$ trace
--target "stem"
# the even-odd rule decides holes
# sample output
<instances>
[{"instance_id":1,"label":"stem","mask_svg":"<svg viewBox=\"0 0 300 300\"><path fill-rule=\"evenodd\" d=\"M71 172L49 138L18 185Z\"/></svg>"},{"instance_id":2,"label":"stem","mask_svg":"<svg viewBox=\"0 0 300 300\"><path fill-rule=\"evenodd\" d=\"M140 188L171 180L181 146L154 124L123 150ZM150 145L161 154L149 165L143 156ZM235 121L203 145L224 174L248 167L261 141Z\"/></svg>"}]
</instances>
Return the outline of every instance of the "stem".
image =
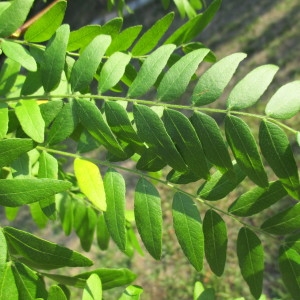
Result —
<instances>
[{"instance_id":1,"label":"stem","mask_svg":"<svg viewBox=\"0 0 300 300\"><path fill-rule=\"evenodd\" d=\"M41 146L37 146L37 150L45 151L50 153L72 158L76 159L77 158L81 158L96 164L117 169L134 174L138 176L142 176L155 181L159 183L169 187L174 192L179 192L200 202L211 209L215 210L224 215L228 216L235 221L248 228L254 231L262 233L267 235L270 237L274 238L274 236L266 232L261 229L251 225L243 221L232 214L221 209L211 204L211 202L205 200L191 193L187 192L183 190L179 187L173 184L166 180L159 179L144 172L134 169L130 169L110 162L97 159L89 158L80 155L62 151Z\"/></svg>"}]
</instances>

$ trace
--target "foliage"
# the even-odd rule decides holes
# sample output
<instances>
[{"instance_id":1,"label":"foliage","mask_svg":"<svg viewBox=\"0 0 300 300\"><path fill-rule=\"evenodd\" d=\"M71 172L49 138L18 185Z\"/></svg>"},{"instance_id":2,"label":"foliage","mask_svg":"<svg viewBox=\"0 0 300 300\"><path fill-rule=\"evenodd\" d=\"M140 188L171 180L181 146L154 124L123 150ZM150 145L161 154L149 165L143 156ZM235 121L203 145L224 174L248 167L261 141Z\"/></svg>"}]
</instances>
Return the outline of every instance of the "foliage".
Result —
<instances>
[{"instance_id":1,"label":"foliage","mask_svg":"<svg viewBox=\"0 0 300 300\"><path fill-rule=\"evenodd\" d=\"M103 25L89 25L72 32L67 24L61 25L67 1L58 1L51 9L28 28L23 39L12 38L25 21L33 0L0 2L0 46L3 53L0 77L0 205L4 207L9 217L13 208L28 205L34 220L41 226L58 218L66 236L74 230L84 250L89 252L96 232L100 249L106 250L110 237L120 250L129 256L142 251L136 237L137 232L149 254L158 261L162 255L163 214L160 194L154 182L159 182L174 191L172 211L174 229L183 252L193 267L200 273L205 257L213 273L222 276L226 262L228 236L223 214L234 219L240 227L236 240L240 270L254 298L260 298L263 290L264 264L264 251L260 236L267 233L278 245L278 262L283 281L291 295L296 299L300 292L299 229L299 213L300 187L298 170L290 140L299 144L299 132L283 122L297 115L300 108L300 81L290 82L279 88L267 103L264 114L255 114L246 109L255 105L270 84L278 69L275 65L258 66L230 89L225 108L216 109L205 106L220 98L246 53L235 53L216 62L214 54L201 43L193 41L211 20L220 7L221 0L214 0L203 14L194 16L170 35L165 36L173 21L173 13L167 14L139 37L142 26L135 26L122 30L122 18L115 18ZM46 271L64 267L91 267L92 261L79 253L9 225L0 229L1 248L0 259L0 298L19 299L68 299L69 287L83 289L82 299L101 299L103 290L128 285L119 299L140 299L143 289L130 284L137 278L132 269L94 269L75 275L63 275ZM135 189L133 212L126 209L126 180L120 170L135 174L139 179ZM266 219L259 227L253 226L247 217L260 213L280 201L285 204L285 209ZM252 181L252 190L240 192L240 196L224 211L217 206L217 200L226 199L232 190L241 189L245 180ZM194 299L215 299L215 290L206 289L198 282L195 286ZM88 153L99 148L106 153L106 160L90 158ZM258 136L245 120L246 116L260 121ZM214 64L198 78L196 70L203 61ZM61 157L73 158L74 173L69 173ZM184 93L192 90L188 104L174 104ZM77 144L75 153L62 149L70 138ZM224 115L224 131L214 118L216 113ZM136 162L136 169L128 168L122 162L131 159ZM196 193L187 192L190 182L199 186ZM44 277L55 281L48 290L45 285ZM204 217L202 222L197 203ZM160 177L162 169L167 178Z\"/></svg>"}]
</instances>

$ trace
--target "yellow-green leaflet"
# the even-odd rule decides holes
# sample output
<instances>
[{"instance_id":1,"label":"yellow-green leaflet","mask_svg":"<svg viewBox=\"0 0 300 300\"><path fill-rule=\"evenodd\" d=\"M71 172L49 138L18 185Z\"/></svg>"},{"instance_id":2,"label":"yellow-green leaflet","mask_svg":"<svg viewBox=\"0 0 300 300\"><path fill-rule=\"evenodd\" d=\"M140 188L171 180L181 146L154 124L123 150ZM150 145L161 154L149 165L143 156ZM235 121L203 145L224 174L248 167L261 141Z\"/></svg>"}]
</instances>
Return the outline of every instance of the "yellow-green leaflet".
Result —
<instances>
[{"instance_id":1,"label":"yellow-green leaflet","mask_svg":"<svg viewBox=\"0 0 300 300\"><path fill-rule=\"evenodd\" d=\"M48 297L47 300L67 300L67 298L61 287L57 285L52 285L49 289Z\"/></svg>"},{"instance_id":2,"label":"yellow-green leaflet","mask_svg":"<svg viewBox=\"0 0 300 300\"><path fill-rule=\"evenodd\" d=\"M8 107L6 103L0 103L0 140L4 138L7 132L8 128L8 120L9 122L8 115Z\"/></svg>"},{"instance_id":3,"label":"yellow-green leaflet","mask_svg":"<svg viewBox=\"0 0 300 300\"><path fill-rule=\"evenodd\" d=\"M83 291L82 300L98 300L102 299L102 285L100 277L96 274L91 274L89 278L86 280L86 284L84 289Z\"/></svg>"},{"instance_id":4,"label":"yellow-green leaflet","mask_svg":"<svg viewBox=\"0 0 300 300\"><path fill-rule=\"evenodd\" d=\"M106 199L103 182L98 166L91 162L80 158L76 158L74 162L74 168L76 179L77 177L78 184L81 190L87 197L92 203L95 207L105 212L107 206L106 203Z\"/></svg>"}]
</instances>

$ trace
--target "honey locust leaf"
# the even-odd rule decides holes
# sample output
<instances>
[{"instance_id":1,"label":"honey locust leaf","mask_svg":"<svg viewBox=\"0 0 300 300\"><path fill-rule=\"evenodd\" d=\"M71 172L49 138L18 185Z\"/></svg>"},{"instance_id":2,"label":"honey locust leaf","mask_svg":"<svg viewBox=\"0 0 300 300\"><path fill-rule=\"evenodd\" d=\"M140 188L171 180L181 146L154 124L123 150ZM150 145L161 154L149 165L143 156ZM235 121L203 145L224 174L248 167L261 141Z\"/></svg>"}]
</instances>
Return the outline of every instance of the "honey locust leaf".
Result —
<instances>
[{"instance_id":1,"label":"honey locust leaf","mask_svg":"<svg viewBox=\"0 0 300 300\"><path fill-rule=\"evenodd\" d=\"M96 274L91 274L89 278L86 281L86 285L83 291L82 300L93 300L102 299L102 285L100 277Z\"/></svg>"},{"instance_id":2,"label":"honey locust leaf","mask_svg":"<svg viewBox=\"0 0 300 300\"><path fill-rule=\"evenodd\" d=\"M9 120L8 115L8 105L5 103L0 103L0 140L1 140L5 137L8 130L8 124Z\"/></svg>"}]
</instances>

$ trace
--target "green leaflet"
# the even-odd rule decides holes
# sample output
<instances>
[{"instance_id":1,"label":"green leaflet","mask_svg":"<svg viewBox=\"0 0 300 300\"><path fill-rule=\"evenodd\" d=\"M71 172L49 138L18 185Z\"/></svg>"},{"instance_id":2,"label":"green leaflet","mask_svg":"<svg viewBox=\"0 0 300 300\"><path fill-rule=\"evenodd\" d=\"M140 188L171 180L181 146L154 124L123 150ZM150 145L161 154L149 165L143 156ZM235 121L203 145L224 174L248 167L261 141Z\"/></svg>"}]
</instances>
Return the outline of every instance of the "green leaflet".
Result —
<instances>
[{"instance_id":1,"label":"green leaflet","mask_svg":"<svg viewBox=\"0 0 300 300\"><path fill-rule=\"evenodd\" d=\"M77 178L78 184L81 190L87 197L97 209L104 211L106 210L106 200L103 182L98 166L91 162L77 157L74 161L74 170L76 178Z\"/></svg>"},{"instance_id":2,"label":"green leaflet","mask_svg":"<svg viewBox=\"0 0 300 300\"><path fill-rule=\"evenodd\" d=\"M12 266L12 269L18 289L19 293L19 299L22 300L26 300L31 299L33 300L39 297L41 298L45 298L47 296L47 292L45 286L45 284L40 276L38 276L36 272L33 271L25 265L17 262Z\"/></svg>"},{"instance_id":3,"label":"green leaflet","mask_svg":"<svg viewBox=\"0 0 300 300\"><path fill-rule=\"evenodd\" d=\"M292 295L293 299L297 299L299 297L300 291L300 262L299 253L298 253L292 248L287 247L283 245L280 249L279 254L279 267L283 282L290 293Z\"/></svg>"},{"instance_id":4,"label":"green leaflet","mask_svg":"<svg viewBox=\"0 0 300 300\"><path fill-rule=\"evenodd\" d=\"M1 249L0 256L0 284L1 282L1 278L4 271L6 267L7 253L7 243L2 229L0 229L0 245Z\"/></svg>"},{"instance_id":5,"label":"green leaflet","mask_svg":"<svg viewBox=\"0 0 300 300\"><path fill-rule=\"evenodd\" d=\"M129 285L122 294L120 298L117 299L119 300L139 300L141 295L143 292L143 288L139 286L133 285Z\"/></svg>"},{"instance_id":6,"label":"green leaflet","mask_svg":"<svg viewBox=\"0 0 300 300\"><path fill-rule=\"evenodd\" d=\"M79 127L80 132L81 131L77 146L77 152L80 153L84 153L89 152L98 148L101 146L99 142L93 138L93 136L86 130Z\"/></svg>"},{"instance_id":7,"label":"green leaflet","mask_svg":"<svg viewBox=\"0 0 300 300\"><path fill-rule=\"evenodd\" d=\"M136 124L139 137L159 156L173 168L179 171L186 171L187 168L183 160L172 141L170 137L167 133L162 122L157 114L150 108L146 106L142 105L134 105L133 109L134 119Z\"/></svg>"},{"instance_id":8,"label":"green leaflet","mask_svg":"<svg viewBox=\"0 0 300 300\"><path fill-rule=\"evenodd\" d=\"M264 253L262 245L260 240L253 231L245 227L240 229L237 240L237 253L240 267L242 275L244 279L247 283L250 289L251 294L257 299L261 296L262 290L263 279L264 265Z\"/></svg>"},{"instance_id":9,"label":"green leaflet","mask_svg":"<svg viewBox=\"0 0 300 300\"><path fill-rule=\"evenodd\" d=\"M17 179L24 178L31 178L31 165L30 158L28 154L29 153L23 153L15 160L11 163L11 171L13 178L19 178Z\"/></svg>"},{"instance_id":10,"label":"green leaflet","mask_svg":"<svg viewBox=\"0 0 300 300\"><path fill-rule=\"evenodd\" d=\"M69 194L65 193L61 193L61 194L56 195L56 207L62 226L64 232L66 236L70 235L73 228L74 219L73 212L74 203L70 197Z\"/></svg>"},{"instance_id":11,"label":"green leaflet","mask_svg":"<svg viewBox=\"0 0 300 300\"><path fill-rule=\"evenodd\" d=\"M36 93L36 94L40 93L39 94L45 93L42 87L41 73L39 68L36 72L28 72L25 80L22 86L21 93L21 95L31 95Z\"/></svg>"},{"instance_id":12,"label":"green leaflet","mask_svg":"<svg viewBox=\"0 0 300 300\"><path fill-rule=\"evenodd\" d=\"M106 211L104 212L104 216L110 236L119 248L120 250L124 252L126 247L126 231L125 208L125 182L122 176L113 169L109 169L106 174L104 178L104 186L106 195L107 207Z\"/></svg>"},{"instance_id":13,"label":"green leaflet","mask_svg":"<svg viewBox=\"0 0 300 300\"><path fill-rule=\"evenodd\" d=\"M166 166L166 163L158 156L157 155L153 149L146 148L143 152L141 156L136 165L136 167L138 170L142 170L146 171L153 172L159 171Z\"/></svg>"},{"instance_id":14,"label":"green leaflet","mask_svg":"<svg viewBox=\"0 0 300 300\"><path fill-rule=\"evenodd\" d=\"M9 120L8 115L8 105L6 103L2 103L1 101L0 106L0 140L4 138L5 137L8 130L8 124Z\"/></svg>"},{"instance_id":15,"label":"green leaflet","mask_svg":"<svg viewBox=\"0 0 300 300\"><path fill-rule=\"evenodd\" d=\"M44 103L39 106L40 107L40 111L45 123L45 127L48 127L62 109L64 104L63 101L59 100L55 101L51 101Z\"/></svg>"},{"instance_id":16,"label":"green leaflet","mask_svg":"<svg viewBox=\"0 0 300 300\"><path fill-rule=\"evenodd\" d=\"M194 105L199 106L208 104L213 102L219 98L222 94L225 88L231 79L235 72L239 64L247 55L243 53L235 53L224 58L212 65L212 67L201 76L197 84L194 89L192 94L191 101Z\"/></svg>"},{"instance_id":17,"label":"green leaflet","mask_svg":"<svg viewBox=\"0 0 300 300\"><path fill-rule=\"evenodd\" d=\"M42 117L39 106L36 100L20 100L17 105L15 109L16 114L24 132L31 138L35 141L39 143L43 143L44 139L44 135L45 123Z\"/></svg>"},{"instance_id":18,"label":"green leaflet","mask_svg":"<svg viewBox=\"0 0 300 300\"><path fill-rule=\"evenodd\" d=\"M285 238L285 245L290 248L293 248L299 255L300 251L300 233L298 232L294 233L296 234L289 235L289 236Z\"/></svg>"},{"instance_id":19,"label":"green leaflet","mask_svg":"<svg viewBox=\"0 0 300 300\"><path fill-rule=\"evenodd\" d=\"M29 207L31 215L32 220L34 221L37 226L41 229L45 228L48 222L48 218L47 217L43 212L40 205L39 206L39 202L36 202L29 204Z\"/></svg>"},{"instance_id":20,"label":"green leaflet","mask_svg":"<svg viewBox=\"0 0 300 300\"><path fill-rule=\"evenodd\" d=\"M88 206L85 206L85 204L81 204L79 205L78 202L75 206L74 215L74 225L76 232L77 235L80 239L80 243L82 248L86 251L89 252L94 239L94 235L97 221L97 215L95 211L92 207ZM79 206L81 211L79 212L80 216L78 216L77 212L77 210Z\"/></svg>"},{"instance_id":21,"label":"green leaflet","mask_svg":"<svg viewBox=\"0 0 300 300\"><path fill-rule=\"evenodd\" d=\"M187 54L178 61L170 68L161 81L158 87L158 100L166 102L170 102L181 96L187 87L190 81L192 76L196 71L200 63L209 52L209 49L199 49L191 52Z\"/></svg>"},{"instance_id":22,"label":"green leaflet","mask_svg":"<svg viewBox=\"0 0 300 300\"><path fill-rule=\"evenodd\" d=\"M67 298L61 287L57 285L51 285L49 289L48 297L47 300L67 300Z\"/></svg>"},{"instance_id":23,"label":"green leaflet","mask_svg":"<svg viewBox=\"0 0 300 300\"><path fill-rule=\"evenodd\" d=\"M223 274L226 260L228 238L227 237L227 230L226 225L222 218L214 211L211 209L207 211L203 220L203 227L205 256L208 263L211 269L217 276L221 276Z\"/></svg>"},{"instance_id":24,"label":"green leaflet","mask_svg":"<svg viewBox=\"0 0 300 300\"><path fill-rule=\"evenodd\" d=\"M7 58L3 61L2 66L0 72L0 96L4 96L8 93L10 92L16 81L20 71L21 65L17 62L9 58Z\"/></svg>"},{"instance_id":25,"label":"green leaflet","mask_svg":"<svg viewBox=\"0 0 300 300\"><path fill-rule=\"evenodd\" d=\"M105 92L115 86L120 80L124 74L125 73L125 69L131 58L131 55L126 54L121 52L116 52L111 55L103 66L100 73L99 79L98 90L100 94Z\"/></svg>"},{"instance_id":26,"label":"green leaflet","mask_svg":"<svg viewBox=\"0 0 300 300\"><path fill-rule=\"evenodd\" d=\"M202 227L200 215L196 206L192 199L184 194L179 192L174 195L172 208L173 218L173 224L178 241L185 255L196 270L199 272L201 271L203 266L204 246L204 240L202 231Z\"/></svg>"},{"instance_id":27,"label":"green leaflet","mask_svg":"<svg viewBox=\"0 0 300 300\"><path fill-rule=\"evenodd\" d=\"M16 180L12 179L1 179L0 192L0 204L3 206L14 207L23 205L39 201L51 196L57 193L63 192L71 187L71 183L65 181L50 179L20 179Z\"/></svg>"},{"instance_id":28,"label":"green leaflet","mask_svg":"<svg viewBox=\"0 0 300 300\"><path fill-rule=\"evenodd\" d=\"M106 54L109 56L118 51L119 52L128 50L128 49L133 43L139 34L142 28L141 24L136 26L130 27L124 30L115 37L113 39L110 45L107 50Z\"/></svg>"},{"instance_id":29,"label":"green leaflet","mask_svg":"<svg viewBox=\"0 0 300 300\"><path fill-rule=\"evenodd\" d=\"M148 30L143 35L137 42L132 49L131 52L133 56L137 56L144 55L150 52L158 43L170 26L173 21L174 17L174 13L172 12L160 19Z\"/></svg>"},{"instance_id":30,"label":"green leaflet","mask_svg":"<svg viewBox=\"0 0 300 300\"><path fill-rule=\"evenodd\" d=\"M265 111L266 115L274 118L283 119L288 119L294 116L299 112L300 108L300 100L299 96L300 90L300 81L294 81L287 84L278 89L278 91L272 96L267 105Z\"/></svg>"},{"instance_id":31,"label":"green leaflet","mask_svg":"<svg viewBox=\"0 0 300 300\"><path fill-rule=\"evenodd\" d=\"M11 261L6 263L5 267L2 274L0 274L0 299L20 300L19 299L19 295L14 276L12 269L12 263Z\"/></svg>"},{"instance_id":32,"label":"green leaflet","mask_svg":"<svg viewBox=\"0 0 300 300\"><path fill-rule=\"evenodd\" d=\"M177 184L187 184L193 182L195 182L199 180L199 176L195 175L195 173L190 172L186 172L184 173L176 171L173 169L168 173L166 178L169 182Z\"/></svg>"},{"instance_id":33,"label":"green leaflet","mask_svg":"<svg viewBox=\"0 0 300 300\"><path fill-rule=\"evenodd\" d=\"M88 279L91 274L95 274L99 276L101 280L102 284L102 289L105 290L129 284L135 280L137 276L128 269L122 268L124 269L109 269L103 268L101 269L97 269L89 272L78 274L80 275L75 276L75 278L84 279Z\"/></svg>"},{"instance_id":34,"label":"green leaflet","mask_svg":"<svg viewBox=\"0 0 300 300\"><path fill-rule=\"evenodd\" d=\"M287 195L287 193L280 181L274 181L276 182L271 182L268 188L255 187L240 196L232 203L228 209L229 212L235 215L240 216L250 216L255 214L269 207Z\"/></svg>"},{"instance_id":35,"label":"green leaflet","mask_svg":"<svg viewBox=\"0 0 300 300\"><path fill-rule=\"evenodd\" d=\"M268 121L265 120L261 122L259 132L259 144L263 155L276 175L277 175L283 184L284 187L290 195L296 199L300 200L300 187L298 171L294 156L288 139L286 135L282 129L278 126Z\"/></svg>"},{"instance_id":36,"label":"green leaflet","mask_svg":"<svg viewBox=\"0 0 300 300\"><path fill-rule=\"evenodd\" d=\"M178 46L186 43L189 42L197 36L210 22L216 13L219 9L222 2L221 0L216 0L211 3L211 4L203 14L199 14L193 18L188 21L176 30L164 43L165 44L171 44L169 43L175 44Z\"/></svg>"},{"instance_id":37,"label":"green leaflet","mask_svg":"<svg viewBox=\"0 0 300 300\"><path fill-rule=\"evenodd\" d=\"M200 112L194 112L190 119L191 122L194 127L199 139L201 142L206 158L212 163L223 173L227 172L233 168L230 156L218 125L215 120L211 117L207 115Z\"/></svg>"},{"instance_id":38,"label":"green leaflet","mask_svg":"<svg viewBox=\"0 0 300 300\"><path fill-rule=\"evenodd\" d=\"M19 261L23 261L27 264L37 268L46 269L54 269L67 266L72 267L92 266L92 261L78 253L69 249L39 238L29 233L10 227L6 226L3 230L9 246L11 256L17 255Z\"/></svg>"},{"instance_id":39,"label":"green leaflet","mask_svg":"<svg viewBox=\"0 0 300 300\"><path fill-rule=\"evenodd\" d=\"M227 174L223 174L219 171L217 171L211 176L210 180L201 185L197 193L203 199L212 201L219 200L225 197L232 191L236 188L241 181L243 181L246 176L244 172L241 169L238 164L234 164L233 169L236 177L232 178Z\"/></svg>"},{"instance_id":40,"label":"green leaflet","mask_svg":"<svg viewBox=\"0 0 300 300\"><path fill-rule=\"evenodd\" d=\"M102 299L102 285L101 280L97 274L91 274L89 278L86 281L86 285L83 291L82 300L93 300Z\"/></svg>"},{"instance_id":41,"label":"green leaflet","mask_svg":"<svg viewBox=\"0 0 300 300\"><path fill-rule=\"evenodd\" d=\"M28 50L24 48L24 46L11 41L6 40L2 40L1 43L1 47L3 51L4 54L9 58L15 61L21 65L26 69L33 72L37 71L37 64L35 60Z\"/></svg>"},{"instance_id":42,"label":"green leaflet","mask_svg":"<svg viewBox=\"0 0 300 300\"><path fill-rule=\"evenodd\" d=\"M132 148L134 148L137 153L141 153L145 150L145 146L141 140L138 136L128 116L126 109L120 104L114 101L105 101L105 114L107 122L113 132L120 140L124 140L125 142L129 143Z\"/></svg>"},{"instance_id":43,"label":"green leaflet","mask_svg":"<svg viewBox=\"0 0 300 300\"><path fill-rule=\"evenodd\" d=\"M29 27L25 33L24 37L26 41L33 42L43 42L49 40L61 24L63 20L65 12L67 5L66 1L61 0L56 3L44 14L39 18Z\"/></svg>"},{"instance_id":44,"label":"green leaflet","mask_svg":"<svg viewBox=\"0 0 300 300\"><path fill-rule=\"evenodd\" d=\"M259 154L257 145L249 127L243 120L235 116L227 115L225 119L225 130L226 138L237 162L241 168L251 180L259 186L264 187L268 187L268 178L263 166L260 154Z\"/></svg>"},{"instance_id":45,"label":"green leaflet","mask_svg":"<svg viewBox=\"0 0 300 300\"><path fill-rule=\"evenodd\" d=\"M300 215L300 203L298 203L293 206L283 211L268 219L261 225L261 229L265 231L270 233L279 235L291 233L299 228L300 224L299 213Z\"/></svg>"},{"instance_id":46,"label":"green leaflet","mask_svg":"<svg viewBox=\"0 0 300 300\"><path fill-rule=\"evenodd\" d=\"M26 139L13 138L9 139L0 140L0 168L7 166L16 159L22 154L27 152L33 149L35 145L34 146L34 142L30 139Z\"/></svg>"},{"instance_id":47,"label":"green leaflet","mask_svg":"<svg viewBox=\"0 0 300 300\"><path fill-rule=\"evenodd\" d=\"M164 109L163 118L164 125L169 135L173 141L188 167L189 171L193 173L198 176L198 180L200 178L209 179L209 168L207 164L203 149L194 128L187 118L181 113L177 111L169 109Z\"/></svg>"},{"instance_id":48,"label":"green leaflet","mask_svg":"<svg viewBox=\"0 0 300 300\"><path fill-rule=\"evenodd\" d=\"M93 75L94 76L101 61L103 56L111 42L111 37L106 35L99 35L94 38L86 47L81 54L77 61L75 62L71 72L70 78L70 82L73 92L80 91L86 89L93 79Z\"/></svg>"},{"instance_id":49,"label":"green leaflet","mask_svg":"<svg viewBox=\"0 0 300 300\"><path fill-rule=\"evenodd\" d=\"M52 145L58 144L59 143L63 141L72 134L77 124L76 123L77 116L75 114L70 103L66 103L58 113L53 122L48 133L46 140L47 144Z\"/></svg>"},{"instance_id":50,"label":"green leaflet","mask_svg":"<svg viewBox=\"0 0 300 300\"><path fill-rule=\"evenodd\" d=\"M58 177L58 162L56 158L55 158L50 154L44 151L43 151L39 157L39 161L38 178L48 178L57 179ZM54 195L39 201L39 204L43 212L49 219L54 220L56 219L55 197Z\"/></svg>"},{"instance_id":51,"label":"green leaflet","mask_svg":"<svg viewBox=\"0 0 300 300\"><path fill-rule=\"evenodd\" d=\"M128 91L127 96L132 98L141 96L147 92L155 83L158 77L166 65L170 57L171 53L175 50L176 46L171 44L172 45L165 45L160 47L148 56L143 63L137 75L130 86Z\"/></svg>"},{"instance_id":52,"label":"green leaflet","mask_svg":"<svg viewBox=\"0 0 300 300\"><path fill-rule=\"evenodd\" d=\"M191 4L192 4L192 1L190 2L186 0L174 0L174 2L177 7L177 8L179 11L181 18L184 18L187 13L188 18L190 19L196 16L196 12Z\"/></svg>"},{"instance_id":53,"label":"green leaflet","mask_svg":"<svg viewBox=\"0 0 300 300\"><path fill-rule=\"evenodd\" d=\"M70 31L69 25L65 24L58 28L56 32L47 44L44 54L43 60L41 63L41 70L40 68L42 82L45 92L49 92L55 89L59 84L61 80L62 71L64 70L66 52Z\"/></svg>"},{"instance_id":54,"label":"green leaflet","mask_svg":"<svg viewBox=\"0 0 300 300\"><path fill-rule=\"evenodd\" d=\"M101 113L95 104L89 101L81 99L76 99L74 102L74 106L77 111L77 115L79 116L81 124L87 129L90 134L101 144L106 147L108 151L117 156L117 157L126 158L126 153L125 153L105 121L104 121L103 117Z\"/></svg>"},{"instance_id":55,"label":"green leaflet","mask_svg":"<svg viewBox=\"0 0 300 300\"><path fill-rule=\"evenodd\" d=\"M71 32L70 35L67 48L68 51L74 51L87 46L96 36L101 34L102 33L102 29L100 25L88 25L82 27L77 30Z\"/></svg>"},{"instance_id":56,"label":"green leaflet","mask_svg":"<svg viewBox=\"0 0 300 300\"><path fill-rule=\"evenodd\" d=\"M135 189L134 204L134 212L136 224L138 230L142 240L146 248L153 258L158 260L161 258L162 248L162 217L161 200L159 194L154 185L149 182L143 178L140 178Z\"/></svg>"},{"instance_id":57,"label":"green leaflet","mask_svg":"<svg viewBox=\"0 0 300 300\"><path fill-rule=\"evenodd\" d=\"M107 250L110 238L110 236L104 219L104 215L102 214L101 213L98 217L98 220L96 228L97 236L97 241L98 245L101 250Z\"/></svg>"},{"instance_id":58,"label":"green leaflet","mask_svg":"<svg viewBox=\"0 0 300 300\"><path fill-rule=\"evenodd\" d=\"M10 6L1 13L0 26L0 37L6 37L12 34L24 23L32 5L34 1L35 0L16 0L12 1Z\"/></svg>"},{"instance_id":59,"label":"green leaflet","mask_svg":"<svg viewBox=\"0 0 300 300\"><path fill-rule=\"evenodd\" d=\"M123 19L120 17L118 17L110 20L102 26L101 30L101 34L111 35L112 39L116 37L120 31L122 27L123 23Z\"/></svg>"},{"instance_id":60,"label":"green leaflet","mask_svg":"<svg viewBox=\"0 0 300 300\"><path fill-rule=\"evenodd\" d=\"M256 68L246 75L242 80L238 82L232 90L227 100L227 105L228 109L232 109L241 110L251 106L255 104L266 90L270 84L279 68L274 65L264 65Z\"/></svg>"}]
</instances>

